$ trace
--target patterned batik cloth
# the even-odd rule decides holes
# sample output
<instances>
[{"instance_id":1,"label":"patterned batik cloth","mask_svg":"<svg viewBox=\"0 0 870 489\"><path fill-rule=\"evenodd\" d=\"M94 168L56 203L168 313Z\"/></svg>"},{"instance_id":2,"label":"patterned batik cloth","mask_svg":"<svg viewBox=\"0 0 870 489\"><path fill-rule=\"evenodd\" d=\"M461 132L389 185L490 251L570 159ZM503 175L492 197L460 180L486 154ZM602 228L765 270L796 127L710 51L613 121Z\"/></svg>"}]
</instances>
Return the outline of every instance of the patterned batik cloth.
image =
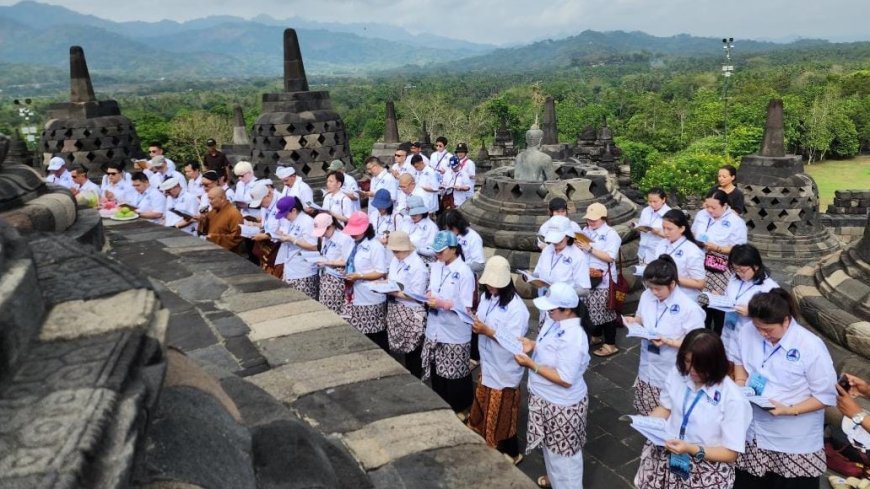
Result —
<instances>
[{"instance_id":1,"label":"patterned batik cloth","mask_svg":"<svg viewBox=\"0 0 870 489\"><path fill-rule=\"evenodd\" d=\"M762 449L757 446L757 442L754 437L747 445L745 453L739 454L736 464L737 468L757 477L763 477L768 471L786 478L803 477L819 477L827 470L824 448L815 452L802 454L791 454Z\"/></svg>"},{"instance_id":2,"label":"patterned batik cloth","mask_svg":"<svg viewBox=\"0 0 870 489\"><path fill-rule=\"evenodd\" d=\"M318 300L319 277L316 274L311 276L298 279L288 279L284 281L289 287L304 293L313 299Z\"/></svg>"},{"instance_id":3,"label":"patterned batik cloth","mask_svg":"<svg viewBox=\"0 0 870 489\"><path fill-rule=\"evenodd\" d=\"M434 359L435 367L435 372L439 377L447 379L461 379L470 375L469 365L470 355L470 342L461 344L456 344L438 343L432 340L425 339L423 344L422 355L423 375L422 379L425 380L431 376L431 365Z\"/></svg>"},{"instance_id":4,"label":"patterned batik cloth","mask_svg":"<svg viewBox=\"0 0 870 489\"><path fill-rule=\"evenodd\" d=\"M422 344L426 322L426 311L422 308L412 308L395 301L389 301L387 307L386 321L388 336L389 348L391 352L407 353L413 352Z\"/></svg>"},{"instance_id":5,"label":"patterned batik cloth","mask_svg":"<svg viewBox=\"0 0 870 489\"><path fill-rule=\"evenodd\" d=\"M639 467L634 480L635 486L639 489L730 489L733 485L735 478L735 470L733 464L704 461L699 463L693 460L691 462L691 471L688 479L684 480L669 470L668 456L670 452L663 447L658 447L647 441L642 451Z\"/></svg>"},{"instance_id":6,"label":"patterned batik cloth","mask_svg":"<svg viewBox=\"0 0 870 489\"><path fill-rule=\"evenodd\" d=\"M386 303L368 305L348 305L345 310L349 312L348 322L360 332L364 334L370 334L382 332L386 329Z\"/></svg>"},{"instance_id":7,"label":"patterned batik cloth","mask_svg":"<svg viewBox=\"0 0 870 489\"><path fill-rule=\"evenodd\" d=\"M320 279L319 298L319 302L334 312L338 314L342 313L346 304L345 281L341 279L326 273L321 273ZM336 267L337 271L344 273L344 267Z\"/></svg>"},{"instance_id":8,"label":"patterned batik cloth","mask_svg":"<svg viewBox=\"0 0 870 489\"><path fill-rule=\"evenodd\" d=\"M661 389L653 386L646 382L637 379L635 383L635 394L633 404L634 408L638 414L645 416L649 415L660 403L660 399Z\"/></svg>"},{"instance_id":9,"label":"patterned batik cloth","mask_svg":"<svg viewBox=\"0 0 870 489\"><path fill-rule=\"evenodd\" d=\"M553 404L529 392L529 405L526 453L541 445L557 455L569 457L578 453L586 443L586 429L588 406L588 397L573 405L567 406Z\"/></svg>"},{"instance_id":10,"label":"patterned batik cloth","mask_svg":"<svg viewBox=\"0 0 870 489\"><path fill-rule=\"evenodd\" d=\"M608 309L608 301L609 291L607 287L592 289L586 298L586 302L590 319L593 325L598 326L616 320L618 316L616 312Z\"/></svg>"},{"instance_id":11,"label":"patterned batik cloth","mask_svg":"<svg viewBox=\"0 0 870 489\"><path fill-rule=\"evenodd\" d=\"M484 438L488 446L495 448L499 442L516 436L518 420L520 397L520 390L516 388L492 389L479 382L475 390L474 401L468 419L468 426Z\"/></svg>"}]
</instances>

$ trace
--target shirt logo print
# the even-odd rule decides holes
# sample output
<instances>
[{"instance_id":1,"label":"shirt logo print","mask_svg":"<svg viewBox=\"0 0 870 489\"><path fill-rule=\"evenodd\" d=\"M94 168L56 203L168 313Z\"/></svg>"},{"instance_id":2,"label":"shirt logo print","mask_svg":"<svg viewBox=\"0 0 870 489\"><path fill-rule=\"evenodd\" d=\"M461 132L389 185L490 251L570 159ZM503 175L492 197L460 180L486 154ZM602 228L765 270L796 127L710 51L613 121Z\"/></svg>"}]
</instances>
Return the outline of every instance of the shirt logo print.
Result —
<instances>
[{"instance_id":1,"label":"shirt logo print","mask_svg":"<svg viewBox=\"0 0 870 489\"><path fill-rule=\"evenodd\" d=\"M800 353L798 349L793 348L793 349L788 350L787 354L786 355L786 359L793 362L796 362L800 360Z\"/></svg>"}]
</instances>

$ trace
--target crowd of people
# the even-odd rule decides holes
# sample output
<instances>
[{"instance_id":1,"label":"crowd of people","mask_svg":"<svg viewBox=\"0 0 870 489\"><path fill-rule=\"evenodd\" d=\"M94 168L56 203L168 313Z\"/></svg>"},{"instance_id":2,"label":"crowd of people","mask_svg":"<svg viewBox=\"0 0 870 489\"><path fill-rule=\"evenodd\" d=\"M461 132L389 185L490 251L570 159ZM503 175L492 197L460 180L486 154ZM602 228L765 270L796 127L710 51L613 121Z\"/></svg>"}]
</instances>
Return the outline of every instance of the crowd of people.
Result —
<instances>
[{"instance_id":1,"label":"crowd of people","mask_svg":"<svg viewBox=\"0 0 870 489\"><path fill-rule=\"evenodd\" d=\"M523 459L518 436L522 378L527 377L528 399L527 451L542 448L547 472L536 481L542 487L581 488L589 393L583 377L591 358L618 355L616 328L623 325L643 331L633 405L638 415L663 420L663 443L646 443L635 480L638 488L815 488L826 467L823 446L823 409L834 405L865 431L870 421L851 397L870 394L865 381L851 375L838 387L833 362L822 341L798 323L793 299L773 280L757 249L747 243L742 194L733 184L737 171L728 165L719 170L719 185L704 196L703 207L691 220L683 211L670 208L663 189L651 189L635 227L640 234L637 272L644 286L635 316L621 317L612 300L622 238L607 222L608 209L598 202L587 206L582 226L569 218L568 201L557 197L549 203L549 218L537 233L541 252L535 268L523 275L535 291L538 329L534 339L528 338L530 312L519 295L508 260L496 255L485 261L482 239L457 208L474 193L475 165L463 143L448 153L446 138L436 139L436 151L426 158L419 143L396 151L389 166L374 156L364 161L369 180L365 191L337 159L330 165L321 203L291 165L278 165L279 190L271 179L257 179L249 162L233 165L234 185L228 178L229 164L211 151L208 169L192 161L179 173L157 144L133 174L114 164L107 165L101 186L88 181L86 168L76 165L66 174L63 158L51 159L49 181L69 187L74 194L96 192L100 199L133 207L142 218L198 236L255 261L263 270L333 310L431 386L469 427L516 464ZM479 366L481 374L475 383L471 373Z\"/></svg>"}]
</instances>

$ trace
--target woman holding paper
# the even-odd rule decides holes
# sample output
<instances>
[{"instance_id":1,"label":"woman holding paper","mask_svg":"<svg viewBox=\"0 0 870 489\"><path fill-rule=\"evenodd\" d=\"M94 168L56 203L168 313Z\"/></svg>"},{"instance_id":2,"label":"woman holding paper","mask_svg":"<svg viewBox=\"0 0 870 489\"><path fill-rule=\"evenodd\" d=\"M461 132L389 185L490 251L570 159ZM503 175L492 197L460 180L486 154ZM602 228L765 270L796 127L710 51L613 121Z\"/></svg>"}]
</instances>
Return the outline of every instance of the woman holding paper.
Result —
<instances>
[{"instance_id":1,"label":"woman holding paper","mask_svg":"<svg viewBox=\"0 0 870 489\"><path fill-rule=\"evenodd\" d=\"M283 265L283 280L289 287L301 291L313 299L318 300L318 271L316 265L306 260L302 255L302 251L316 251L317 240L314 236L313 231L314 224L312 218L304 212L301 201L293 197L283 197L278 202L275 216L279 221L278 239L282 243L275 260L276 265Z\"/></svg>"},{"instance_id":2,"label":"woman holding paper","mask_svg":"<svg viewBox=\"0 0 870 489\"><path fill-rule=\"evenodd\" d=\"M766 400L767 408L760 407L753 401L752 439L747 440L746 453L738 458L735 487L773 489L785 488L804 489L819 488L819 476L827 470L823 441L824 408L836 405L837 397L835 386L837 379L831 358L822 340L794 321L796 308L790 295L779 287L770 291L757 294L748 302L748 314L754 326L741 328L738 337L738 348L734 359L736 384L747 387L748 394L760 397L759 404Z\"/></svg>"},{"instance_id":3,"label":"woman holding paper","mask_svg":"<svg viewBox=\"0 0 870 489\"><path fill-rule=\"evenodd\" d=\"M418 378L422 376L422 363L421 356L426 319L426 311L423 304L412 298L408 294L418 297L425 296L429 283L429 270L416 251L407 233L401 230L390 233L387 247L393 254L388 273L387 279L403 286L403 291L390 293L391 298L387 301L387 332L390 352L404 355L404 366Z\"/></svg>"},{"instance_id":4,"label":"woman holding paper","mask_svg":"<svg viewBox=\"0 0 870 489\"><path fill-rule=\"evenodd\" d=\"M332 171L328 173L326 181L326 192L324 196L322 208L324 212L327 212L340 222L345 223L354 211L354 203L342 189L345 179L344 173L337 171Z\"/></svg>"},{"instance_id":5,"label":"woman holding paper","mask_svg":"<svg viewBox=\"0 0 870 489\"><path fill-rule=\"evenodd\" d=\"M635 387L634 407L640 415L648 415L660 402L660 395L667 382L667 378L675 363L678 351L686 335L692 330L704 327L704 311L677 286L677 270L673 259L666 254L647 265L644 271L643 282L646 289L641 295L636 316L624 318L626 325L641 325L650 336L641 340L639 369Z\"/></svg>"},{"instance_id":6,"label":"woman holding paper","mask_svg":"<svg viewBox=\"0 0 870 489\"><path fill-rule=\"evenodd\" d=\"M387 273L386 253L384 247L375 236L375 231L365 212L357 211L352 214L343 230L354 242L346 262L346 272L345 279L351 286L348 308L348 322L384 350L388 352L388 338L386 330L386 295L372 291L366 283L383 279Z\"/></svg>"},{"instance_id":7,"label":"woman holding paper","mask_svg":"<svg viewBox=\"0 0 870 489\"><path fill-rule=\"evenodd\" d=\"M439 231L431 245L438 261L430 265L430 275L427 297L429 307L422 354L423 380L431 376L432 389L447 402L463 422L467 417L467 411L472 402L472 384L469 364L472 327L469 315L472 307L474 288L473 272L464 261L461 248L455 235L449 231Z\"/></svg>"},{"instance_id":8,"label":"woman holding paper","mask_svg":"<svg viewBox=\"0 0 870 489\"><path fill-rule=\"evenodd\" d=\"M620 322L617 313L608 307L610 296L610 282L617 280L618 273L616 264L621 242L619 234L607 224L607 208L602 204L597 202L588 205L585 217L587 224L582 233L588 238L588 242L578 242L577 246L589 256L590 278L594 273L600 277L599 283L594 285L586 301L591 323L592 336L591 341L593 345L601 343L603 334L603 345L592 353L599 357L607 357L620 352L616 345L616 329Z\"/></svg>"},{"instance_id":9,"label":"woman holding paper","mask_svg":"<svg viewBox=\"0 0 870 489\"><path fill-rule=\"evenodd\" d=\"M702 244L705 251L705 263L706 272L704 293L722 296L733 273L728 266L728 256L733 246L747 243L747 230L746 225L742 218L730 208L728 196L723 190L713 189L706 196L703 209L696 214L692 228L697 241ZM721 331L725 314L718 310L708 311L706 326L717 331Z\"/></svg>"},{"instance_id":10,"label":"woman holding paper","mask_svg":"<svg viewBox=\"0 0 870 489\"><path fill-rule=\"evenodd\" d=\"M696 329L686 335L676 355L676 370L672 366L661 394L660 405L653 410L651 417L665 419L664 429L665 445L661 447L648 442L643 448L639 468L634 481L637 489L727 489L745 486L735 485L735 461L745 448L745 436L752 419L752 409L738 386L727 376L728 364L721 340L713 333L704 329Z\"/></svg>"},{"instance_id":11,"label":"woman holding paper","mask_svg":"<svg viewBox=\"0 0 870 489\"><path fill-rule=\"evenodd\" d=\"M526 453L537 447L542 446L547 474L538 478L537 482L540 487L552 487L556 489L582 488L583 472L582 448L585 444L588 406L588 390L583 375L590 361L588 341L580 321L579 298L572 285L560 282L551 285L546 295L534 299L535 306L540 310L547 311L552 321L539 332L535 341L523 338L523 352L513 356L518 364L529 369L528 383L529 399L529 409Z\"/></svg>"},{"instance_id":12,"label":"woman holding paper","mask_svg":"<svg viewBox=\"0 0 870 489\"><path fill-rule=\"evenodd\" d=\"M523 368L514 361L514 354L523 347L518 338L525 336L528 329L529 313L521 298L516 292L511 278L510 265L504 257L494 256L487 261L479 282L485 287L472 328L478 334L481 363L481 376L476 388L468 423L469 427L483 437L488 445L505 454L514 464L518 464L523 458L519 451L517 428L520 398L519 386L524 372Z\"/></svg>"},{"instance_id":13,"label":"woman holding paper","mask_svg":"<svg viewBox=\"0 0 870 489\"><path fill-rule=\"evenodd\" d=\"M656 257L667 253L676 263L678 274L678 284L686 295L695 301L705 285L704 253L696 244L694 235L690 227L688 218L682 210L672 209L665 213L662 219L662 228L665 238L664 242L660 243L656 251Z\"/></svg>"},{"instance_id":14,"label":"woman holding paper","mask_svg":"<svg viewBox=\"0 0 870 489\"><path fill-rule=\"evenodd\" d=\"M747 305L753 296L762 292L767 292L780 286L770 276L770 271L764 266L759 250L753 246L748 244L734 246L729 254L729 268L735 273L730 279L723 298L734 309L730 311L725 311L723 328L721 332L721 337L724 344L729 361L733 361L736 355L739 330L746 327L752 327L752 322L748 315ZM711 309L716 307L711 305Z\"/></svg>"},{"instance_id":15,"label":"woman holding paper","mask_svg":"<svg viewBox=\"0 0 870 489\"><path fill-rule=\"evenodd\" d=\"M316 264L320 267L329 267L342 275L345 271L346 261L352 250L354 243L352 238L339 231L340 225L335 217L327 213L321 213L315 216L313 234L317 239L317 249L322 257ZM319 302L338 314L342 313L346 303L345 286L345 281L335 275L321 270L319 290Z\"/></svg>"},{"instance_id":16,"label":"woman holding paper","mask_svg":"<svg viewBox=\"0 0 870 489\"><path fill-rule=\"evenodd\" d=\"M659 256L656 252L657 248L665 241L665 236L663 232L663 217L667 212L671 210L667 203L667 194L660 187L653 187L647 193L647 198L648 206L643 209L636 224L636 228L639 232L640 236L640 240L638 250L638 261L641 266L650 263Z\"/></svg>"},{"instance_id":17,"label":"woman holding paper","mask_svg":"<svg viewBox=\"0 0 870 489\"><path fill-rule=\"evenodd\" d=\"M409 216L404 222L402 229L408 234L418 253L426 264L430 264L437 259L431 245L438 230L437 226L428 216L429 210L421 197L414 195L407 196L408 212Z\"/></svg>"},{"instance_id":18,"label":"woman holding paper","mask_svg":"<svg viewBox=\"0 0 870 489\"><path fill-rule=\"evenodd\" d=\"M574 245L575 233L570 219L564 216L552 216L548 222L544 238L547 245L542 251L533 273L535 277L547 283L565 282L572 285L579 296L585 296L591 287L589 275L589 261L587 255ZM540 311L539 326L543 327L548 321L549 317L546 311ZM542 296L546 294L547 287L540 287L537 295Z\"/></svg>"}]
</instances>

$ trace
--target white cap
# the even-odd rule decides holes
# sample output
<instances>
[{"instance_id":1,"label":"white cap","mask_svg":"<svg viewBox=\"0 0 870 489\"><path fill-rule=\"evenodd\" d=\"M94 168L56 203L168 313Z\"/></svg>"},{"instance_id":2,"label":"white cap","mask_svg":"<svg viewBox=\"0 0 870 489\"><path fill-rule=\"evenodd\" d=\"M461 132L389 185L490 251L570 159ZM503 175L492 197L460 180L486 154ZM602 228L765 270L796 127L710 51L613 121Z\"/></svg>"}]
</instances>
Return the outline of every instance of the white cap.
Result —
<instances>
[{"instance_id":1,"label":"white cap","mask_svg":"<svg viewBox=\"0 0 870 489\"><path fill-rule=\"evenodd\" d=\"M275 172L278 178L283 179L292 176L296 174L295 168L291 166L278 166Z\"/></svg>"},{"instance_id":2,"label":"white cap","mask_svg":"<svg viewBox=\"0 0 870 489\"><path fill-rule=\"evenodd\" d=\"M268 195L271 190L271 181L265 180L258 180L253 186L250 193L251 195L251 200L248 206L255 208L260 206L264 198Z\"/></svg>"},{"instance_id":3,"label":"white cap","mask_svg":"<svg viewBox=\"0 0 870 489\"><path fill-rule=\"evenodd\" d=\"M236 176L241 176L245 174L253 172L253 167L251 163L246 161L239 161L234 167L233 171Z\"/></svg>"},{"instance_id":4,"label":"white cap","mask_svg":"<svg viewBox=\"0 0 870 489\"><path fill-rule=\"evenodd\" d=\"M150 161L150 166L153 167L161 167L165 165L166 164L165 157L161 155L155 155Z\"/></svg>"},{"instance_id":5,"label":"white cap","mask_svg":"<svg viewBox=\"0 0 870 489\"><path fill-rule=\"evenodd\" d=\"M180 184L179 180L175 177L171 177L162 182L159 186L159 190L165 191L169 190Z\"/></svg>"},{"instance_id":6,"label":"white cap","mask_svg":"<svg viewBox=\"0 0 870 489\"><path fill-rule=\"evenodd\" d=\"M545 296L538 297L533 300L534 305L540 310L547 311L558 308L573 309L579 304L579 298L575 290L569 284L562 282L558 282L551 285Z\"/></svg>"},{"instance_id":7,"label":"white cap","mask_svg":"<svg viewBox=\"0 0 870 489\"><path fill-rule=\"evenodd\" d=\"M63 167L66 163L62 157L55 156L50 159L47 169L49 171L54 171L58 170Z\"/></svg>"},{"instance_id":8,"label":"white cap","mask_svg":"<svg viewBox=\"0 0 870 489\"><path fill-rule=\"evenodd\" d=\"M545 230L544 241L547 243L557 243L566 237L572 237L574 234L573 227L570 219L565 216L552 216L545 224Z\"/></svg>"}]
</instances>

